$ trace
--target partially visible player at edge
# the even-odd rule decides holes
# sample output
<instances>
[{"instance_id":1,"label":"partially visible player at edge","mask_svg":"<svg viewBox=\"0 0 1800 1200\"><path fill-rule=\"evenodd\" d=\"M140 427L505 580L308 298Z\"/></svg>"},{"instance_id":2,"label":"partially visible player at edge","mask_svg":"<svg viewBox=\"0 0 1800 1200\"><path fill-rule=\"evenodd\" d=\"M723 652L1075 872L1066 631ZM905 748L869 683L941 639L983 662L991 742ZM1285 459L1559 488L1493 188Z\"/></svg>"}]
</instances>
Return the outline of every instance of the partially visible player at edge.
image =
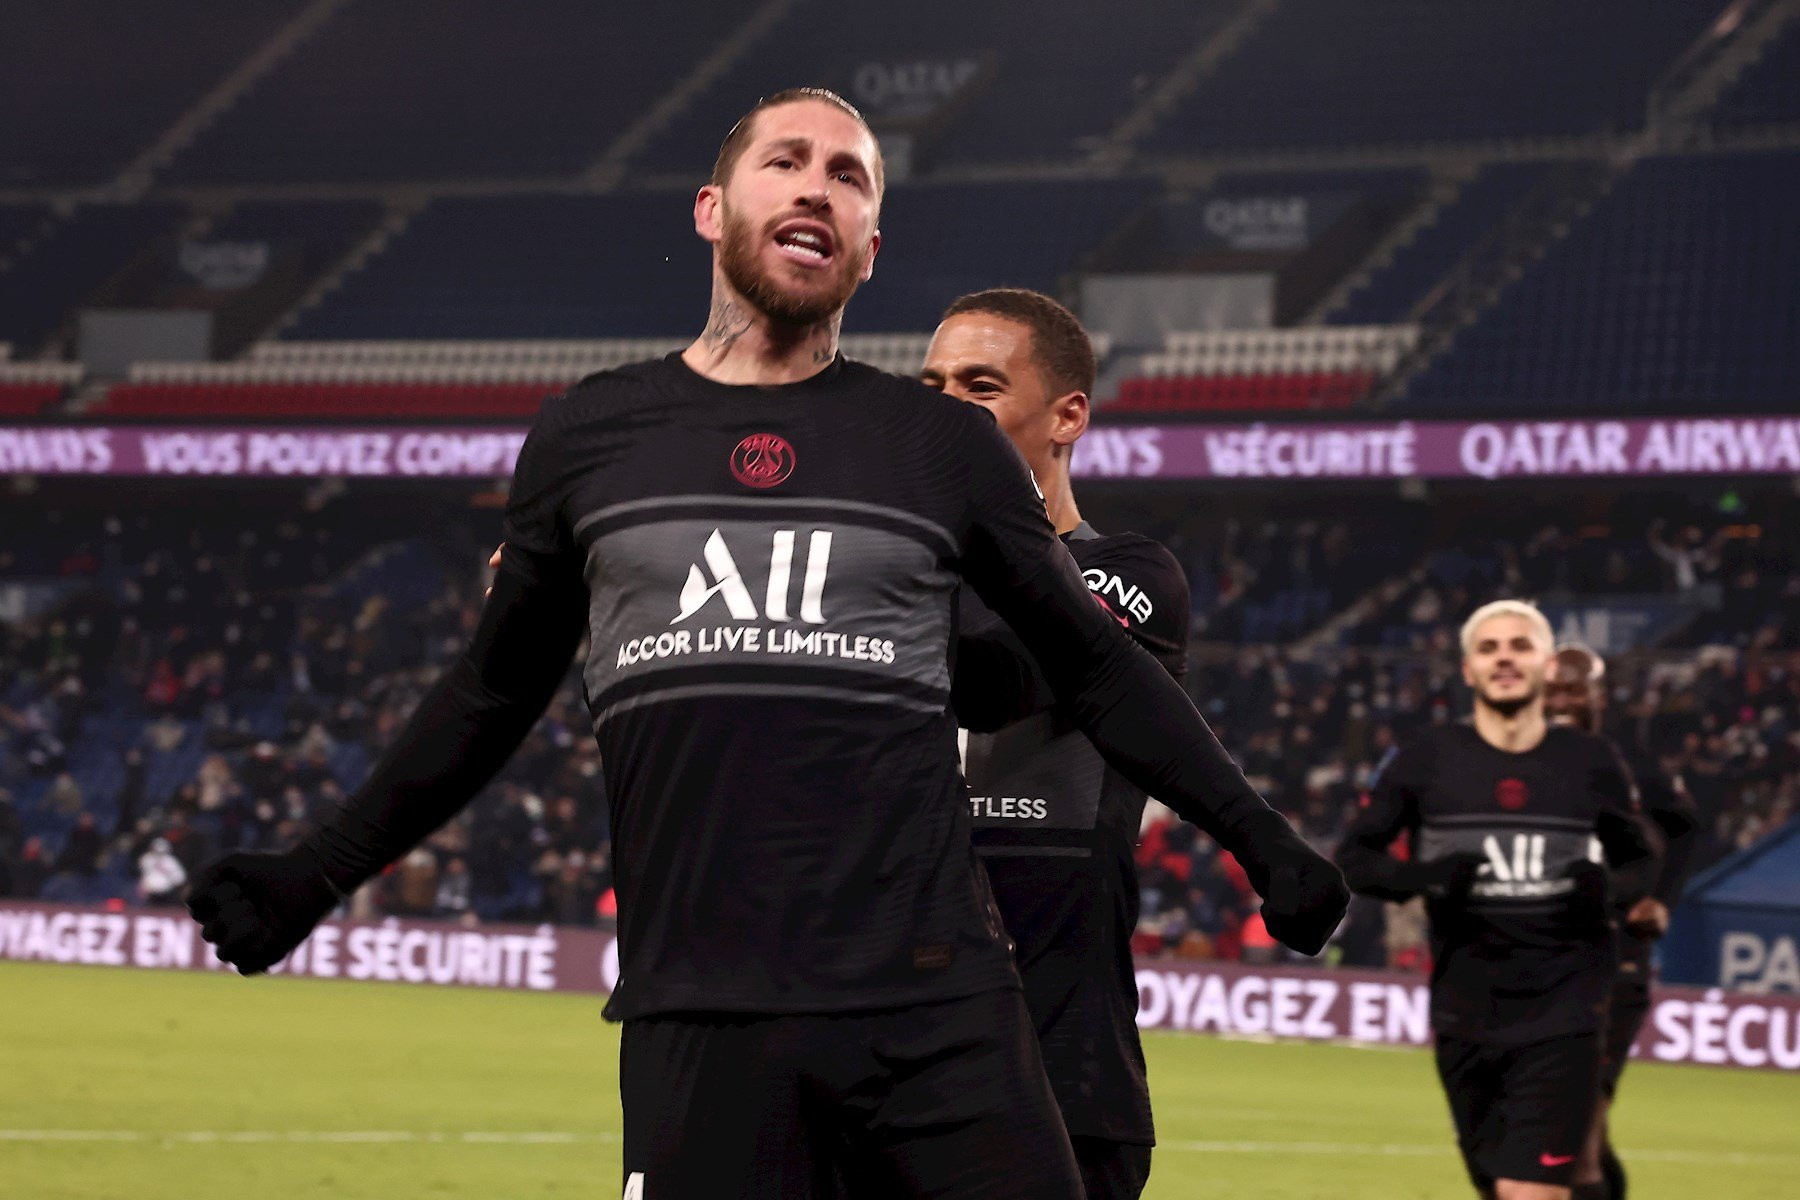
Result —
<instances>
[{"instance_id":1,"label":"partially visible player at edge","mask_svg":"<svg viewBox=\"0 0 1800 1200\"><path fill-rule=\"evenodd\" d=\"M1338 859L1355 890L1386 900L1425 895L1432 941L1431 1011L1437 1062L1466 1169L1478 1192L1491 1200L1568 1200L1574 1169L1590 1126L1599 1081L1605 1018L1617 968L1607 904L1607 875L1594 850L1617 868L1640 860L1650 851L1628 775L1611 744L1587 732L1547 723L1543 687L1553 640L1547 620L1533 605L1505 599L1477 609L1462 627L1463 677L1475 696L1472 722L1430 728L1388 757L1339 847ZM1411 838L1405 861L1388 852L1402 832Z\"/></svg>"},{"instance_id":2,"label":"partially visible player at edge","mask_svg":"<svg viewBox=\"0 0 1800 1200\"><path fill-rule=\"evenodd\" d=\"M1650 829L1656 853L1642 861L1640 886L1619 890L1622 896L1649 891L1635 902L1618 904L1614 915L1618 928L1619 970L1611 996L1597 1110L1588 1141L1577 1163L1575 1200L1624 1200L1628 1192L1625 1171L1610 1141L1608 1115L1630 1052L1649 1010L1653 943L1668 931L1670 908L1678 899L1690 868L1698 813L1679 776L1670 777L1654 759L1625 740L1617 744L1637 786L1643 814L1652 822ZM1601 735L1607 699L1604 660L1585 645L1559 646L1551 663L1545 690L1546 716L1553 723Z\"/></svg>"},{"instance_id":3,"label":"partially visible player at edge","mask_svg":"<svg viewBox=\"0 0 1800 1200\"><path fill-rule=\"evenodd\" d=\"M1139 911L1134 852L1146 794L1110 768L1072 720L1051 708L1053 697L1011 631L980 602L965 594L954 691L957 718L971 732L965 757L976 842L1015 953L1049 1078L1079 1163L1088 1200L1136 1200L1148 1180L1154 1137L1144 1060L1135 1020L1138 996L1129 944ZM996 289L963 296L950 305L929 346L921 378L930 387L989 409L1034 474L1056 533L1068 547L1096 601L1177 680L1185 673L1190 599L1185 574L1165 548L1137 534L1098 532L1081 517L1070 479L1071 450L1087 428L1096 365L1089 337L1073 314L1048 296L1025 290Z\"/></svg>"},{"instance_id":4,"label":"partially visible player at edge","mask_svg":"<svg viewBox=\"0 0 1800 1200\"><path fill-rule=\"evenodd\" d=\"M189 903L222 958L249 974L279 962L338 901L462 809L513 752L553 694L584 629L591 639L583 682L603 760L615 855L620 975L606 1014L625 1023L621 1041L624 1194L642 1200L811 1197L827 1184L835 1155L851 1157L897 1197L1079 1198L1080 1178L1044 1072L1009 947L973 849L949 700L955 598L965 581L1040 655L1056 697L1133 780L1205 828L1245 862L1275 935L1314 951L1340 920L1347 898L1341 875L1256 796L1181 690L1091 599L1014 450L983 411L840 356L837 335L845 302L874 269L883 178L879 148L857 111L835 95L806 88L769 97L734 127L693 207L696 232L713 247L711 318L686 351L590 377L544 407L519 455L503 527L505 554L475 634L360 789L299 846L281 855L231 854L200 876Z\"/></svg>"}]
</instances>

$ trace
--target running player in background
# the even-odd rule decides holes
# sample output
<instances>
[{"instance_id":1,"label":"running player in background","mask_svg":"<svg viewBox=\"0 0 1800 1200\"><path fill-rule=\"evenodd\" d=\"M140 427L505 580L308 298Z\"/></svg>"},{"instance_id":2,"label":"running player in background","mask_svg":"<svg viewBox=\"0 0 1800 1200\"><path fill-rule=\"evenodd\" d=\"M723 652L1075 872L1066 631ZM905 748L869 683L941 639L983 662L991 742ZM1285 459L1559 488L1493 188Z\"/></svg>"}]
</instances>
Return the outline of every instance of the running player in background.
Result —
<instances>
[{"instance_id":1,"label":"running player in background","mask_svg":"<svg viewBox=\"0 0 1800 1200\"><path fill-rule=\"evenodd\" d=\"M965 594L953 692L958 720L972 731L965 756L976 842L1015 953L1048 1075L1073 1145L1089 1200L1136 1200L1148 1179L1154 1137L1144 1060L1135 1019L1138 999L1130 942L1139 908L1134 852L1146 794L1111 769L1068 716L1051 708L1053 699L1017 638L988 608ZM990 410L1031 469L1056 532L1072 554L1094 599L1177 680L1185 674L1189 615L1189 587L1180 566L1163 546L1133 533L1100 533L1081 518L1070 480L1071 449L1087 428L1096 363L1088 335L1073 314L1051 298L1029 290L997 289L964 296L951 304L930 345L921 377L927 385Z\"/></svg>"},{"instance_id":2,"label":"running player in background","mask_svg":"<svg viewBox=\"0 0 1800 1200\"><path fill-rule=\"evenodd\" d=\"M817 1195L845 1147L897 1197L1074 1200L1082 1188L972 836L949 702L955 595L966 581L1036 653L1056 699L1133 782L1201 825L1245 864L1274 935L1314 953L1343 916L1344 880L1254 793L1178 685L1093 602L1015 451L985 412L838 354L843 306L874 268L883 177L878 145L855 109L831 93L801 88L764 100L731 130L694 205L695 230L714 247L710 319L685 352L595 375L546 405L520 452L504 522L505 553L474 637L356 793L291 852L230 855L201 873L188 903L222 960L255 974L285 957L335 904L462 809L511 755L547 704L586 631L585 691L603 758L617 881L619 980L605 1011L621 1022L624 1194L644 1200L793 1199Z\"/></svg>"},{"instance_id":3,"label":"running player in background","mask_svg":"<svg viewBox=\"0 0 1800 1200\"><path fill-rule=\"evenodd\" d=\"M1625 1172L1610 1142L1608 1115L1631 1049L1649 1009L1653 943L1668 931L1670 910L1686 881L1691 861L1697 812L1680 778L1668 776L1652 757L1624 741L1618 745L1634 780L1657 852L1643 861L1641 886L1619 889L1627 894L1648 891L1633 903L1619 905L1614 915L1618 928L1619 970L1611 995L1597 1115L1577 1167L1575 1200L1624 1200L1627 1193ZM1546 715L1552 724L1564 725L1601 735L1607 698L1604 661L1586 646L1559 646L1550 667L1545 690Z\"/></svg>"},{"instance_id":4,"label":"running player in background","mask_svg":"<svg viewBox=\"0 0 1800 1200\"><path fill-rule=\"evenodd\" d=\"M1613 747L1588 732L1547 723L1543 684L1554 638L1539 610L1521 601L1498 601L1476 610L1462 627L1463 677L1474 694L1473 720L1429 729L1388 757L1337 854L1354 890L1390 901L1425 895L1433 949L1431 1008L1437 1063L1468 1174L1480 1194L1493 1200L1568 1200L1574 1168L1590 1127L1599 1080L1605 1019L1618 962L1606 903L1607 871L1592 857L1596 839L1613 867L1626 866L1650 853L1629 779ZM1404 832L1412 839L1408 862L1390 855L1388 848Z\"/></svg>"}]
</instances>

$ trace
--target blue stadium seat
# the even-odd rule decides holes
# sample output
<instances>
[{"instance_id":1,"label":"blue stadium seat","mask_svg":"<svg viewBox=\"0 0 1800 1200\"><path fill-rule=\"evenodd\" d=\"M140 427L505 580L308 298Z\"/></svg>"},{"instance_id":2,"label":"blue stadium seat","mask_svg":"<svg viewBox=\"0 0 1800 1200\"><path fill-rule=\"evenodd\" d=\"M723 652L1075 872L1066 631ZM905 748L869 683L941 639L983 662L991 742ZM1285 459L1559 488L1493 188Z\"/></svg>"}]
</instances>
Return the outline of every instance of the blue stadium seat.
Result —
<instances>
[{"instance_id":1,"label":"blue stadium seat","mask_svg":"<svg viewBox=\"0 0 1800 1200\"><path fill-rule=\"evenodd\" d=\"M146 4L133 0L83 0L78 4L36 3L7 5L0 42L0 181L0 185L100 182L117 172L302 7L299 0L186 0L179 4Z\"/></svg>"},{"instance_id":2,"label":"blue stadium seat","mask_svg":"<svg viewBox=\"0 0 1800 1200\"><path fill-rule=\"evenodd\" d=\"M1154 132L1146 148L1182 154L1265 145L1324 146L1578 134L1642 126L1646 93L1660 74L1716 14L1717 5L1702 3L1641 4L1635 0L1462 0L1448 4L1433 0L1285 0L1236 53L1219 65Z\"/></svg>"},{"instance_id":3,"label":"blue stadium seat","mask_svg":"<svg viewBox=\"0 0 1800 1200\"><path fill-rule=\"evenodd\" d=\"M430 206L385 250L301 320L290 336L302 339L373 338L490 338L654 336L698 328L703 320L708 273L707 248L693 232L691 206L685 192L610 196L549 195L445 199Z\"/></svg>"},{"instance_id":4,"label":"blue stadium seat","mask_svg":"<svg viewBox=\"0 0 1800 1200\"><path fill-rule=\"evenodd\" d=\"M1330 318L1333 325L1370 325L1404 322L1413 308L1545 176L1543 163L1494 163L1462 187L1455 197L1336 312Z\"/></svg>"},{"instance_id":5,"label":"blue stadium seat","mask_svg":"<svg viewBox=\"0 0 1800 1200\"><path fill-rule=\"evenodd\" d=\"M1720 126L1800 123L1800 24L1795 24L1765 50L1763 54L1726 93L1714 108L1713 122Z\"/></svg>"},{"instance_id":6,"label":"blue stadium seat","mask_svg":"<svg viewBox=\"0 0 1800 1200\"><path fill-rule=\"evenodd\" d=\"M379 203L363 201L310 202L244 201L215 223L208 237L216 241L263 241L274 247L292 247L300 253L306 275L317 274L339 259L372 230L383 214Z\"/></svg>"},{"instance_id":7,"label":"blue stadium seat","mask_svg":"<svg viewBox=\"0 0 1800 1200\"><path fill-rule=\"evenodd\" d=\"M15 356L21 356L60 328L68 313L159 238L174 233L182 211L169 205L147 203L134 205L91 205L82 207L35 244L0 275L0 339L13 342Z\"/></svg>"},{"instance_id":8,"label":"blue stadium seat","mask_svg":"<svg viewBox=\"0 0 1800 1200\"><path fill-rule=\"evenodd\" d=\"M717 44L744 14L742 6L714 0L682 4L678 13L656 5L595 5L586 0L536 0L526 7L485 0L352 0L173 163L169 178L181 181L379 180L574 174L587 165Z\"/></svg>"},{"instance_id":9,"label":"blue stadium seat","mask_svg":"<svg viewBox=\"0 0 1800 1200\"><path fill-rule=\"evenodd\" d=\"M1710 412L1793 410L1800 365L1800 238L1800 161L1789 153L1646 159L1517 282L1407 391L1404 406L1576 413L1653 409Z\"/></svg>"},{"instance_id":10,"label":"blue stadium seat","mask_svg":"<svg viewBox=\"0 0 1800 1200\"><path fill-rule=\"evenodd\" d=\"M10 260L21 241L36 232L43 224L50 212L41 205L29 204L10 205L0 205L0 264Z\"/></svg>"},{"instance_id":11,"label":"blue stadium seat","mask_svg":"<svg viewBox=\"0 0 1800 1200\"><path fill-rule=\"evenodd\" d=\"M925 0L902 6L803 0L697 99L645 153L644 164L663 170L704 173L728 128L760 97L796 84L831 87L861 106L879 129L886 115L944 101L931 84L948 73L968 80L939 111L918 120L915 150L922 161L979 164L1002 161L1069 159L1089 138L1107 133L1178 58L1233 14L1230 4L1151 0L1122 5L1099 0L1066 0L1055 7L1054 20L1022 19L1016 6Z\"/></svg>"},{"instance_id":12,"label":"blue stadium seat","mask_svg":"<svg viewBox=\"0 0 1800 1200\"><path fill-rule=\"evenodd\" d=\"M303 339L404 338L658 337L697 332L704 317L710 251L695 234L686 191L589 196L563 195L446 199L431 206L387 249L301 320L292 336ZM1030 184L894 186L888 194L882 217L885 248L871 283L851 302L847 331L894 332L931 330L946 304L961 292L1004 283L1054 291L1079 260L1152 193L1143 181L1082 181Z\"/></svg>"}]
</instances>

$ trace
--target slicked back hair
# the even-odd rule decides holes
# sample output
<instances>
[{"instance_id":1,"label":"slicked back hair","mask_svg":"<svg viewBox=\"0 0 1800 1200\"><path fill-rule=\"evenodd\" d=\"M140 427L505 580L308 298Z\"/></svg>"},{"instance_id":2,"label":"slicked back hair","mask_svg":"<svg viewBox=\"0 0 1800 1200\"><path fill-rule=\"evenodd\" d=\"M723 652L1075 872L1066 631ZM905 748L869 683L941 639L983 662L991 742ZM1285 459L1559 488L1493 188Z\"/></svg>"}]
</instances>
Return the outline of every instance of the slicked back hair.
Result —
<instances>
[{"instance_id":1,"label":"slicked back hair","mask_svg":"<svg viewBox=\"0 0 1800 1200\"><path fill-rule=\"evenodd\" d=\"M1078 391L1091 398L1096 378L1096 361L1090 337L1072 311L1051 297L1030 289L994 288L967 294L953 301L941 319L970 314L988 314L1014 321L1031 330L1033 359L1057 397Z\"/></svg>"},{"instance_id":2,"label":"slicked back hair","mask_svg":"<svg viewBox=\"0 0 1800 1200\"><path fill-rule=\"evenodd\" d=\"M865 130L869 129L866 119L853 104L829 89L814 87L796 87L782 90L762 99L736 122L720 146L710 181L715 186L724 186L753 136L757 119L764 110L787 104L810 101L832 105L857 121ZM872 165L877 196L885 190L885 167L878 140L870 131L872 140L876 141L875 161Z\"/></svg>"},{"instance_id":3,"label":"slicked back hair","mask_svg":"<svg viewBox=\"0 0 1800 1200\"><path fill-rule=\"evenodd\" d=\"M1479 626L1490 619L1505 616L1517 617L1526 621L1531 628L1533 638L1547 654L1554 646L1554 636L1547 619L1534 603L1515 599L1502 599L1483 605L1472 613L1462 626L1459 639L1464 657L1472 655Z\"/></svg>"}]
</instances>

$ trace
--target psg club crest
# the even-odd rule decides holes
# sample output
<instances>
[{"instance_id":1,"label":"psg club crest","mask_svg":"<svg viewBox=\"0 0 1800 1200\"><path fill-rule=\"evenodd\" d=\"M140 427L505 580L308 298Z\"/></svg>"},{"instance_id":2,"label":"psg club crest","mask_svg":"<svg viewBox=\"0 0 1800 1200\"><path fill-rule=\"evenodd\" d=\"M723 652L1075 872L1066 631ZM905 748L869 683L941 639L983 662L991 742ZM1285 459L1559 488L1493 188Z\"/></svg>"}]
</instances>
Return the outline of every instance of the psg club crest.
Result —
<instances>
[{"instance_id":1,"label":"psg club crest","mask_svg":"<svg viewBox=\"0 0 1800 1200\"><path fill-rule=\"evenodd\" d=\"M1516 811L1525 807L1529 800L1529 790L1524 781L1514 778L1508 778L1499 781L1495 786L1494 799L1501 809L1508 811Z\"/></svg>"},{"instance_id":2,"label":"psg club crest","mask_svg":"<svg viewBox=\"0 0 1800 1200\"><path fill-rule=\"evenodd\" d=\"M748 435L735 446L730 458L730 470L739 483L752 488L765 489L779 485L791 477L795 464L795 453L790 443L779 435L768 433Z\"/></svg>"}]
</instances>

